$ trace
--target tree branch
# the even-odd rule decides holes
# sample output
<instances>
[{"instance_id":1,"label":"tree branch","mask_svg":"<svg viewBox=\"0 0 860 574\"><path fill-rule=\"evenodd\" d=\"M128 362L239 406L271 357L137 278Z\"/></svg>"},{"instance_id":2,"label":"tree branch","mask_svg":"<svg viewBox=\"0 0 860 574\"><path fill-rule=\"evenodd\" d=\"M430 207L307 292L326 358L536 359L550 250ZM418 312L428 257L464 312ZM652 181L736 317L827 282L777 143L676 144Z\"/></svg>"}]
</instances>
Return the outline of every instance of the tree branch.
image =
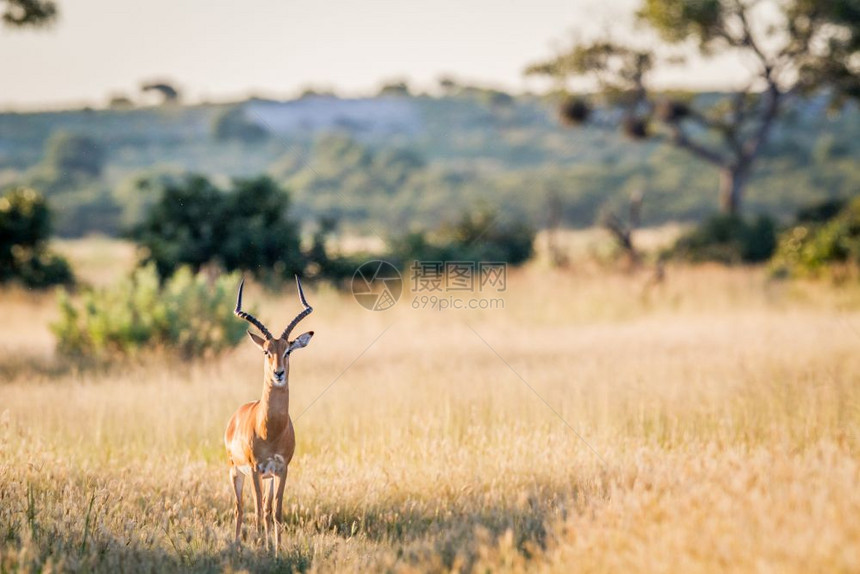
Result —
<instances>
[{"instance_id":1,"label":"tree branch","mask_svg":"<svg viewBox=\"0 0 860 574\"><path fill-rule=\"evenodd\" d=\"M748 47L755 53L763 67L765 76L769 81L774 68L773 63L760 47L754 38L752 32L746 13L746 8L740 0L736 0L737 14L741 22L743 35L743 46Z\"/></svg>"},{"instance_id":2,"label":"tree branch","mask_svg":"<svg viewBox=\"0 0 860 574\"><path fill-rule=\"evenodd\" d=\"M778 114L782 94L775 83L771 82L768 87L767 94L768 100L758 118L759 124L754 134L744 143L742 153L741 160L747 164L751 163L759 153L769 134L774 120Z\"/></svg>"},{"instance_id":3,"label":"tree branch","mask_svg":"<svg viewBox=\"0 0 860 574\"><path fill-rule=\"evenodd\" d=\"M672 134L671 140L673 144L692 153L698 157L716 166L722 167L727 164L726 158L719 152L692 140L688 137L679 123L669 123Z\"/></svg>"}]
</instances>

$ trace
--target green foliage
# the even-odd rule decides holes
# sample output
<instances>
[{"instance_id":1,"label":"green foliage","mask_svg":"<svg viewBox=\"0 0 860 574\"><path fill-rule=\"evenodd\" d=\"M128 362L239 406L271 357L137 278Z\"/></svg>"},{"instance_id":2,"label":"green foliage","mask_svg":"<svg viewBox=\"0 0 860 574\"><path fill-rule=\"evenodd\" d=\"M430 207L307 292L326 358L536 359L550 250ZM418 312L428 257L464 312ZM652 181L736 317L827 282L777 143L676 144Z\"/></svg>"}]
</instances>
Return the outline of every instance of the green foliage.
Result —
<instances>
[{"instance_id":1,"label":"green foliage","mask_svg":"<svg viewBox=\"0 0 860 574\"><path fill-rule=\"evenodd\" d=\"M49 197L50 205L52 209L54 223L53 228L57 234L66 237L82 237L96 230L107 235L117 235L121 230L121 215L125 206L121 206L116 196L109 190L97 184L91 184L55 193Z\"/></svg>"},{"instance_id":2,"label":"green foliage","mask_svg":"<svg viewBox=\"0 0 860 574\"><path fill-rule=\"evenodd\" d=\"M847 98L860 98L860 76L856 72L860 53L860 4L855 0L829 0L825 2L790 0L775 3L766 11L754 2L715 0L642 0L638 14L639 20L669 44L698 44L698 52L705 57L716 55L718 50L742 54L756 62L756 81L728 97L701 107L674 101L649 89L650 72L659 65L678 63L668 46L651 46L645 51L636 44L610 40L581 41L549 60L531 65L525 72L547 75L562 83L574 79L587 79L596 83L607 105L614 111L623 105L621 128L631 139L644 140L659 134L667 142L722 171L721 208L725 213L739 214L750 173L764 155L766 141L776 131L777 119L784 115L793 93L827 94L832 109L838 109ZM793 142L783 141L781 146L771 146L771 151L790 152ZM832 153L825 143L816 155L825 159ZM651 129L650 119L659 119L662 129ZM563 108L562 117L571 117ZM753 88L759 82L765 89Z\"/></svg>"},{"instance_id":3,"label":"green foliage","mask_svg":"<svg viewBox=\"0 0 860 574\"><path fill-rule=\"evenodd\" d=\"M683 41L690 37L694 37L701 45L705 46L718 36L729 11L728 5L718 0L645 0L638 14L639 18L654 27L666 41L675 43Z\"/></svg>"},{"instance_id":4,"label":"green foliage","mask_svg":"<svg viewBox=\"0 0 860 574\"><path fill-rule=\"evenodd\" d=\"M384 84L380 87L379 94L381 96L385 96L406 97L410 96L410 89L408 83L405 79L398 79Z\"/></svg>"},{"instance_id":5,"label":"green foliage","mask_svg":"<svg viewBox=\"0 0 860 574\"><path fill-rule=\"evenodd\" d=\"M19 187L6 192L0 200L0 231L4 246L13 245L35 246L46 240L50 233L50 211L43 197L34 190L29 188Z\"/></svg>"},{"instance_id":6,"label":"green foliage","mask_svg":"<svg viewBox=\"0 0 860 574\"><path fill-rule=\"evenodd\" d=\"M119 228L124 231L133 229L142 222L153 205L161 199L161 194L168 185L182 180L184 174L172 172L168 170L153 169L136 173L124 179L113 190L113 196L122 209L119 220Z\"/></svg>"},{"instance_id":7,"label":"green foliage","mask_svg":"<svg viewBox=\"0 0 860 574\"><path fill-rule=\"evenodd\" d=\"M852 97L860 96L856 67L852 62L860 47L860 4L855 0L788 0L774 5L781 13L776 18L772 12L769 19L761 22L767 26L763 34L751 21L761 13L749 8L754 5L722 0L644 0L638 14L639 19L652 27L668 42L677 43L692 39L698 43L702 51L707 54L725 47L760 50L763 45L777 41L782 44L781 49L768 52L780 54L780 58L772 58L768 63L775 67L783 65L785 60L795 59L793 65L801 70L800 87L810 87L829 82L836 90Z\"/></svg>"},{"instance_id":8,"label":"green foliage","mask_svg":"<svg viewBox=\"0 0 860 574\"><path fill-rule=\"evenodd\" d=\"M0 185L22 184L44 193L54 214L54 232L63 236L97 233L113 234L140 223L167 184L159 180L182 179L186 173L203 173L211 182L270 173L278 184L291 191L292 211L306 221L336 215L347 232L414 231L421 228L436 229L480 201L491 201L507 213L540 228L548 219L547 192L558 189L562 226L592 226L603 207L617 207L634 188L641 188L648 198L643 215L643 226L672 221L697 221L717 209L717 170L674 148L656 143L653 137L639 144L604 130L583 127L574 134L558 124L551 102L536 97L518 96L512 105L497 109L480 102L477 89L458 86L460 94L443 98L413 97L397 101L424 119L414 132L392 134L344 128L338 133L311 132L281 133L252 147L236 140L216 141L208 128L224 105L203 105L171 108L142 107L131 110L68 111L56 113L0 114ZM746 206L786 221L800 206L829 197L845 197L860 188L860 138L860 112L850 104L828 115L825 97L795 99L794 111L771 136L748 181ZM53 180L46 175L45 141L57 131L81 134L100 142L110 142L110 151L100 178L80 175ZM715 106L729 114L731 99L724 94L697 94L684 101L695 111ZM588 120L603 121L599 109ZM152 186L140 185L141 178L155 180ZM659 132L663 126L655 120L649 127ZM673 105L670 116L680 116Z\"/></svg>"},{"instance_id":9,"label":"green foliage","mask_svg":"<svg viewBox=\"0 0 860 574\"><path fill-rule=\"evenodd\" d=\"M215 263L230 271L241 269L249 271L259 277L270 276L289 278L302 271L305 263L299 248L299 227L289 216L289 195L267 177L234 180L231 190L221 190L203 176L190 176L181 180L167 181L159 201L152 206L144 220L131 234L146 252L144 263L153 262L162 277L171 276L180 266L187 265L196 271L206 264Z\"/></svg>"},{"instance_id":10,"label":"green foliage","mask_svg":"<svg viewBox=\"0 0 860 574\"><path fill-rule=\"evenodd\" d=\"M33 250L23 249L15 253L15 267L14 272L20 282L28 287L40 289L58 285L69 285L74 283L74 275L71 267L66 259L56 253L46 250Z\"/></svg>"},{"instance_id":11,"label":"green foliage","mask_svg":"<svg viewBox=\"0 0 860 574\"><path fill-rule=\"evenodd\" d=\"M32 189L18 187L6 192L0 199L0 282L16 280L29 287L42 288L57 284L69 284L73 282L72 270L64 259L48 250L47 243L51 229L49 208L43 197Z\"/></svg>"},{"instance_id":12,"label":"green foliage","mask_svg":"<svg viewBox=\"0 0 860 574\"><path fill-rule=\"evenodd\" d=\"M325 217L320 220L318 228L313 235L311 247L305 255L308 263L305 271L307 275L328 280L337 285L343 285L344 281L352 277L359 266L366 261L380 258L380 254L375 254L360 252L347 255L333 251L329 246L336 243L329 240L338 226L338 222L335 218Z\"/></svg>"},{"instance_id":13,"label":"green foliage","mask_svg":"<svg viewBox=\"0 0 860 574\"><path fill-rule=\"evenodd\" d=\"M60 131L53 134L46 144L45 166L49 172L57 177L70 177L81 176L95 178L100 177L107 157L106 151L98 141L91 137Z\"/></svg>"},{"instance_id":14,"label":"green foliage","mask_svg":"<svg viewBox=\"0 0 860 574\"><path fill-rule=\"evenodd\" d=\"M837 199L830 199L807 206L805 206L798 210L796 220L797 224L815 224L828 222L840 213L845 208L847 201L838 197Z\"/></svg>"},{"instance_id":15,"label":"green foliage","mask_svg":"<svg viewBox=\"0 0 860 574\"><path fill-rule=\"evenodd\" d=\"M818 138L811 150L811 154L816 164L823 166L831 162L851 155L852 151L850 146L847 142L841 141L832 133L825 133Z\"/></svg>"},{"instance_id":16,"label":"green foliage","mask_svg":"<svg viewBox=\"0 0 860 574\"><path fill-rule=\"evenodd\" d=\"M178 102L180 98L180 91L174 86L167 82L156 81L156 82L145 83L141 87L141 91L146 92L157 92L162 98L162 103L167 104Z\"/></svg>"},{"instance_id":17,"label":"green foliage","mask_svg":"<svg viewBox=\"0 0 860 574\"><path fill-rule=\"evenodd\" d=\"M48 26L56 20L57 14L56 3L50 0L0 0L0 5L3 5L2 21L8 26L13 27L31 27L35 28Z\"/></svg>"},{"instance_id":18,"label":"green foliage","mask_svg":"<svg viewBox=\"0 0 860 574\"><path fill-rule=\"evenodd\" d=\"M290 217L290 195L267 177L258 178L234 180L232 191L225 194L219 219L223 222L219 227L220 261L228 270L244 269L263 276L271 269L277 276L291 279L303 269L304 261L300 251L299 224Z\"/></svg>"},{"instance_id":19,"label":"green foliage","mask_svg":"<svg viewBox=\"0 0 860 574\"><path fill-rule=\"evenodd\" d=\"M786 230L781 236L777 250L770 266L775 274L807 277L815 277L825 275L838 276L847 270L857 271L860 267L860 198L856 198L829 220L821 221L807 220Z\"/></svg>"},{"instance_id":20,"label":"green foliage","mask_svg":"<svg viewBox=\"0 0 860 574\"><path fill-rule=\"evenodd\" d=\"M221 222L217 208L222 204L222 192L202 176L190 176L183 180L167 183L159 201L151 207L142 223L132 231L131 235L146 251L145 262L153 262L161 277L168 277L181 265L189 265L195 271L217 257Z\"/></svg>"},{"instance_id":21,"label":"green foliage","mask_svg":"<svg viewBox=\"0 0 860 574\"><path fill-rule=\"evenodd\" d=\"M721 214L710 217L697 227L681 236L671 250L671 256L691 262L713 261L728 264L766 262L772 255L776 247L776 230L774 222L766 217L759 217L752 221L748 221L738 216Z\"/></svg>"},{"instance_id":22,"label":"green foliage","mask_svg":"<svg viewBox=\"0 0 860 574\"><path fill-rule=\"evenodd\" d=\"M857 72L857 59L860 54L860 4L855 0L793 0L786 3L786 14L790 35L790 52L803 54L799 67L799 86L808 93L821 83L826 83L833 89L835 103L840 104L847 98L860 98L860 76ZM815 49L807 49L812 44Z\"/></svg>"},{"instance_id":23,"label":"green foliage","mask_svg":"<svg viewBox=\"0 0 860 574\"><path fill-rule=\"evenodd\" d=\"M310 210L322 216L340 219L367 220L392 211L391 196L405 193L414 188L413 178L422 175L425 170L425 159L413 150L399 146L380 149L375 149L344 133L323 134L314 140L309 152L309 161L303 164L287 179L289 186L302 191L296 199L303 209Z\"/></svg>"},{"instance_id":24,"label":"green foliage","mask_svg":"<svg viewBox=\"0 0 860 574\"><path fill-rule=\"evenodd\" d=\"M109 288L85 291L75 298L64 291L59 295L60 319L51 327L57 338L58 350L64 354L91 357L131 356L147 351L161 351L187 358L219 353L236 345L243 337L246 325L233 316L234 295L239 275L224 275L211 282L204 273L194 274L187 266L180 269L162 285L154 264L138 269L130 276Z\"/></svg>"},{"instance_id":25,"label":"green foliage","mask_svg":"<svg viewBox=\"0 0 860 574\"><path fill-rule=\"evenodd\" d=\"M248 144L253 144L265 141L271 135L265 128L248 117L242 106L233 106L224 110L214 119L212 127L213 137L219 141L227 141L234 140Z\"/></svg>"},{"instance_id":26,"label":"green foliage","mask_svg":"<svg viewBox=\"0 0 860 574\"><path fill-rule=\"evenodd\" d=\"M503 91L492 89L485 89L480 92L478 97L481 102L488 106L495 107L505 107L513 105L515 99L511 95Z\"/></svg>"},{"instance_id":27,"label":"green foliage","mask_svg":"<svg viewBox=\"0 0 860 574\"><path fill-rule=\"evenodd\" d=\"M53 213L53 232L65 237L78 237L96 231L110 235L118 234L122 208L115 195L102 181L108 156L98 138L56 129L46 141L42 160L23 181L28 185L44 193L50 203Z\"/></svg>"},{"instance_id":28,"label":"green foliage","mask_svg":"<svg viewBox=\"0 0 860 574\"><path fill-rule=\"evenodd\" d=\"M512 265L521 265L532 257L535 234L534 228L520 221L512 221L496 209L481 207L463 215L456 225L445 227L431 237L427 232L412 232L395 241L392 250L393 258L404 264L414 260L425 261L466 261L505 262Z\"/></svg>"},{"instance_id":29,"label":"green foliage","mask_svg":"<svg viewBox=\"0 0 860 574\"><path fill-rule=\"evenodd\" d=\"M601 40L590 43L577 44L568 52L548 61L534 64L525 69L527 74L552 76L557 77L592 75L597 78L601 89L611 102L618 103L635 99L642 77L654 66L654 58L652 54L608 41Z\"/></svg>"}]
</instances>

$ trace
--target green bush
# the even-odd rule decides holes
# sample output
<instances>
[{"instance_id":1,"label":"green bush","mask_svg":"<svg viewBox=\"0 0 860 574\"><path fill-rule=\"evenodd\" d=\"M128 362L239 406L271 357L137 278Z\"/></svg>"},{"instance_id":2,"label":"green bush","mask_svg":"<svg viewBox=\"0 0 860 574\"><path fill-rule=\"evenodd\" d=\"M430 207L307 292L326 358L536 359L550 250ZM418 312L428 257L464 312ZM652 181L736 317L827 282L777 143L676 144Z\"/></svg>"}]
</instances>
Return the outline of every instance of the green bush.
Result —
<instances>
[{"instance_id":1,"label":"green bush","mask_svg":"<svg viewBox=\"0 0 860 574\"><path fill-rule=\"evenodd\" d=\"M52 227L55 234L61 237L72 238L83 237L95 230L108 235L116 235L119 231L120 216L124 207L116 199L109 189L97 184L88 184L48 196L54 214Z\"/></svg>"},{"instance_id":2,"label":"green bush","mask_svg":"<svg viewBox=\"0 0 860 574\"><path fill-rule=\"evenodd\" d=\"M261 143L270 137L270 133L262 126L249 117L242 106L234 106L227 108L217 115L213 121L212 128L213 137L217 140L222 141L235 140L247 144Z\"/></svg>"},{"instance_id":3,"label":"green bush","mask_svg":"<svg viewBox=\"0 0 860 574\"><path fill-rule=\"evenodd\" d=\"M58 131L51 136L46 144L45 159L45 168L61 177L67 177L77 175L94 178L100 177L107 159L107 152L100 142L88 136Z\"/></svg>"},{"instance_id":4,"label":"green bush","mask_svg":"<svg viewBox=\"0 0 860 574\"><path fill-rule=\"evenodd\" d=\"M392 256L402 264L415 260L426 261L477 261L505 262L512 265L521 265L532 257L535 230L522 222L513 222L507 219L497 210L484 206L464 215L454 226L444 227L432 236L425 232L414 232L402 237L393 243Z\"/></svg>"},{"instance_id":5,"label":"green bush","mask_svg":"<svg viewBox=\"0 0 860 574\"><path fill-rule=\"evenodd\" d=\"M19 257L18 279L27 287L42 289L57 285L70 285L74 283L74 277L71 267L65 258L52 252L45 250L34 251L30 250L21 250Z\"/></svg>"},{"instance_id":6,"label":"green bush","mask_svg":"<svg viewBox=\"0 0 860 574\"><path fill-rule=\"evenodd\" d=\"M345 287L347 280L352 278L356 271L364 262L383 257L382 255L365 252L360 252L345 254L330 250L329 245L336 242L329 240L336 230L339 222L334 218L325 217L320 219L318 228L313 234L310 248L305 255L307 262L306 275L315 278L324 279L329 281L336 286Z\"/></svg>"},{"instance_id":7,"label":"green bush","mask_svg":"<svg viewBox=\"0 0 860 574\"><path fill-rule=\"evenodd\" d=\"M204 274L193 274L189 268L183 267L161 286L154 264L138 269L129 277L110 288L84 291L75 299L63 290L60 295L60 319L51 327L58 339L58 350L64 354L88 357L108 357L116 355L134 355L147 351L163 351L185 357L216 354L234 346L242 339L247 325L233 316L234 298L238 275L226 275L210 282Z\"/></svg>"},{"instance_id":8,"label":"green bush","mask_svg":"<svg viewBox=\"0 0 860 574\"><path fill-rule=\"evenodd\" d=\"M51 214L45 199L33 189L21 187L11 189L0 198L0 283L16 280L29 287L42 288L58 284L72 284L73 276L70 266L64 259L48 250L47 243L51 230Z\"/></svg>"},{"instance_id":9,"label":"green bush","mask_svg":"<svg viewBox=\"0 0 860 574\"><path fill-rule=\"evenodd\" d=\"M779 245L771 265L774 274L813 277L824 275L838 275L847 268L860 269L860 197L846 206L828 221L821 223L812 222L799 224L787 230L781 235Z\"/></svg>"},{"instance_id":10,"label":"green bush","mask_svg":"<svg viewBox=\"0 0 860 574\"><path fill-rule=\"evenodd\" d=\"M267 177L234 180L232 189L223 191L201 176L191 176L183 179L166 181L160 199L148 211L144 221L131 232L132 236L146 252L144 263L154 263L161 277L168 277L184 264L196 271L206 264L214 263L228 270L246 270L258 277L291 278L304 269L305 261L300 251L299 225L289 218L290 196Z\"/></svg>"},{"instance_id":11,"label":"green bush","mask_svg":"<svg viewBox=\"0 0 860 574\"><path fill-rule=\"evenodd\" d=\"M691 262L703 262L710 261L729 264L766 262L773 254L776 247L776 226L770 218L761 216L752 221L747 221L738 216L730 215L716 215L707 219L694 229L682 235L671 249L669 255L673 257Z\"/></svg>"},{"instance_id":12,"label":"green bush","mask_svg":"<svg viewBox=\"0 0 860 574\"><path fill-rule=\"evenodd\" d=\"M824 223L834 218L845 208L847 201L841 198L834 198L799 208L795 218L797 224L813 224Z\"/></svg>"}]
</instances>

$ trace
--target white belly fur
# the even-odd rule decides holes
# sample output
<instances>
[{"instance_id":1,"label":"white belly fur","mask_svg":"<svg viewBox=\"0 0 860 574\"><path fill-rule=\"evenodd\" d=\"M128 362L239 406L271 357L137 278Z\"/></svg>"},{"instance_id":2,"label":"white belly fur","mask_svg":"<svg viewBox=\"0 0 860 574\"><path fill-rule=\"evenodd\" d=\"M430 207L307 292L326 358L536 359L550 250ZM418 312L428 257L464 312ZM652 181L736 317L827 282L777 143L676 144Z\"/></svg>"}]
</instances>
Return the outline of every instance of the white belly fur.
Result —
<instances>
[{"instance_id":1,"label":"white belly fur","mask_svg":"<svg viewBox=\"0 0 860 574\"><path fill-rule=\"evenodd\" d=\"M285 459L280 455L274 455L274 456L257 464L257 470L262 475L261 478L271 478L283 472L286 468ZM237 470L249 477L251 473L251 466L247 464L243 465L236 465Z\"/></svg>"}]
</instances>

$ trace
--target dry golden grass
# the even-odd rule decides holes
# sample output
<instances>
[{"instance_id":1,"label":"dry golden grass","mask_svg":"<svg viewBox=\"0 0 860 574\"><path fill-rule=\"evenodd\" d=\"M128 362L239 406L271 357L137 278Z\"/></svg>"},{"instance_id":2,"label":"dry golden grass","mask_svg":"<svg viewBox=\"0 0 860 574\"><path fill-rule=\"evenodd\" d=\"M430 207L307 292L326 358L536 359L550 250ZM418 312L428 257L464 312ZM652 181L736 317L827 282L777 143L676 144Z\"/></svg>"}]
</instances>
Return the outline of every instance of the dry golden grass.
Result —
<instances>
[{"instance_id":1,"label":"dry golden grass","mask_svg":"<svg viewBox=\"0 0 860 574\"><path fill-rule=\"evenodd\" d=\"M536 265L510 275L504 310L439 312L411 309L408 298L388 313L371 313L329 288L308 293L316 311L305 323L318 333L309 347L293 357L291 388L298 443L285 498L286 531L277 557L249 541L241 549L231 545L232 505L221 438L226 419L239 404L259 396L261 359L250 343L217 360L181 365L162 357L145 364L79 369L52 357L45 323L53 316L53 298L3 292L0 313L15 318L0 329L4 365L0 374L0 570L154 571L189 570L430 571L659 572L663 571L860 572L860 316L857 290L802 284L771 284L759 270L669 269L666 283L643 291L646 277L548 270ZM296 309L295 299L248 292L266 322L283 323Z\"/></svg>"},{"instance_id":2,"label":"dry golden grass","mask_svg":"<svg viewBox=\"0 0 860 574\"><path fill-rule=\"evenodd\" d=\"M591 255L599 255L613 249L613 243L610 233L601 227L581 230L557 230L553 232L554 238L557 248L573 259L580 262ZM654 252L671 246L687 226L675 223L670 223L658 227L642 228L635 231L633 237L636 248L644 252ZM542 231L537 234L535 243L538 259L548 259L547 250L548 237L546 231Z\"/></svg>"},{"instance_id":3,"label":"dry golden grass","mask_svg":"<svg viewBox=\"0 0 860 574\"><path fill-rule=\"evenodd\" d=\"M51 247L64 256L70 261L77 276L87 283L98 286L108 285L115 281L133 268L136 258L134 243L96 236L81 240L56 240Z\"/></svg>"}]
</instances>

